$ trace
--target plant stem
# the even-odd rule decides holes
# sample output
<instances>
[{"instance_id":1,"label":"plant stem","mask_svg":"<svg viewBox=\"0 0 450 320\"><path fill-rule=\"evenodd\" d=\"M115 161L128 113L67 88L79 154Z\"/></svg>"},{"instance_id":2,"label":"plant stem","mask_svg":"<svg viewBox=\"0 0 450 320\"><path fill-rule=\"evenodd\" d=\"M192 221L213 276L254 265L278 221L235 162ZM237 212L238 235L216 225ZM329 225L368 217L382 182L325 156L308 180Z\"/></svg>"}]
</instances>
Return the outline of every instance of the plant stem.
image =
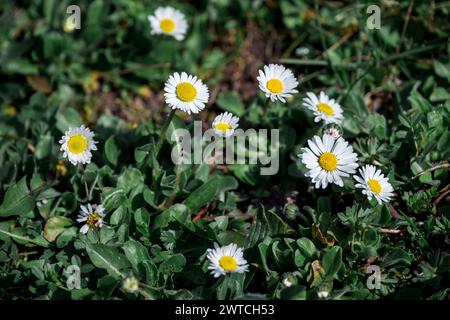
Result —
<instances>
[{"instance_id":1,"label":"plant stem","mask_svg":"<svg viewBox=\"0 0 450 320\"><path fill-rule=\"evenodd\" d=\"M175 114L176 110L177 109L172 109L168 117L165 122L160 135L157 146L156 147L156 154L155 158L157 158L158 155L163 143L165 139L165 135L168 128Z\"/></svg>"},{"instance_id":2,"label":"plant stem","mask_svg":"<svg viewBox=\"0 0 450 320\"><path fill-rule=\"evenodd\" d=\"M263 113L262 115L263 121L265 117L267 112L268 107L270 102L270 98L267 98L265 101L264 105L263 106Z\"/></svg>"}]
</instances>

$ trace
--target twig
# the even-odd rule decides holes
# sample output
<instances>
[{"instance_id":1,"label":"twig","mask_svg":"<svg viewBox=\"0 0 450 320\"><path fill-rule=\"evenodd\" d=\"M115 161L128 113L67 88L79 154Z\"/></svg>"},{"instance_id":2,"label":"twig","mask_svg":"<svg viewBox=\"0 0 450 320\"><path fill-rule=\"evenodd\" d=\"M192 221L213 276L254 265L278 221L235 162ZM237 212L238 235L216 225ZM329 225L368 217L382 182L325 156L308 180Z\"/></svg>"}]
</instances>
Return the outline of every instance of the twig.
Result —
<instances>
[{"instance_id":1,"label":"twig","mask_svg":"<svg viewBox=\"0 0 450 320\"><path fill-rule=\"evenodd\" d=\"M442 162L444 163L440 163L440 164L425 170L419 173L413 177L412 178L413 180L429 172L432 172L439 169L445 168L449 168L450 166L450 164L447 162Z\"/></svg>"},{"instance_id":2,"label":"twig","mask_svg":"<svg viewBox=\"0 0 450 320\"><path fill-rule=\"evenodd\" d=\"M192 219L193 222L197 222L198 221L204 217L206 216L208 209L209 211L210 203L209 203L204 207L206 208L201 209L199 213Z\"/></svg>"},{"instance_id":3,"label":"twig","mask_svg":"<svg viewBox=\"0 0 450 320\"><path fill-rule=\"evenodd\" d=\"M392 205L393 204L388 203L387 205L391 214L394 219L400 219L401 217L401 216L398 212Z\"/></svg>"},{"instance_id":4,"label":"twig","mask_svg":"<svg viewBox=\"0 0 450 320\"><path fill-rule=\"evenodd\" d=\"M381 228L378 230L382 233L391 234L397 234L402 232L401 230L395 229Z\"/></svg>"},{"instance_id":5,"label":"twig","mask_svg":"<svg viewBox=\"0 0 450 320\"><path fill-rule=\"evenodd\" d=\"M404 24L402 30L401 37L401 41L403 44L404 40L404 37L410 20L413 6L414 6L414 0L411 0L409 5L408 10L406 15ZM395 52L399 53L400 49L401 49L401 45L397 47L397 51Z\"/></svg>"},{"instance_id":6,"label":"twig","mask_svg":"<svg viewBox=\"0 0 450 320\"><path fill-rule=\"evenodd\" d=\"M433 202L436 207L440 201L448 194L450 193L450 184L448 185L441 190L441 193L437 199Z\"/></svg>"}]
</instances>

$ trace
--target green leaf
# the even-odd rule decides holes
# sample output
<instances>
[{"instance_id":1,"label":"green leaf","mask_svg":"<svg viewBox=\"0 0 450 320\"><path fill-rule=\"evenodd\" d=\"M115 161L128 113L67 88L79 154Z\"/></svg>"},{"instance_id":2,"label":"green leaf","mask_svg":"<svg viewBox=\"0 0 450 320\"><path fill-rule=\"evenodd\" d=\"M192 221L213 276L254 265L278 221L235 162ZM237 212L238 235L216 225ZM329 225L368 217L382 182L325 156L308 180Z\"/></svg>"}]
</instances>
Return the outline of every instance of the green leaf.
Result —
<instances>
[{"instance_id":1,"label":"green leaf","mask_svg":"<svg viewBox=\"0 0 450 320\"><path fill-rule=\"evenodd\" d=\"M186 264L186 260L184 256L181 254L178 254L171 256L162 262L160 266L159 267L160 272L168 275L182 271Z\"/></svg>"},{"instance_id":2,"label":"green leaf","mask_svg":"<svg viewBox=\"0 0 450 320\"><path fill-rule=\"evenodd\" d=\"M237 178L241 181L251 186L256 186L258 183L258 175L256 171L257 166L252 166L244 164L231 164L229 167L230 169Z\"/></svg>"},{"instance_id":3,"label":"green leaf","mask_svg":"<svg viewBox=\"0 0 450 320\"><path fill-rule=\"evenodd\" d=\"M56 245L58 248L62 248L64 247L74 239L77 235L79 231L78 228L74 227L70 227L63 230L60 235L56 238Z\"/></svg>"},{"instance_id":4,"label":"green leaf","mask_svg":"<svg viewBox=\"0 0 450 320\"><path fill-rule=\"evenodd\" d=\"M250 228L250 230L247 236L247 243L246 248L250 248L256 245L263 240L266 236L268 232L266 224L261 222L258 218L257 220L253 222Z\"/></svg>"},{"instance_id":5,"label":"green leaf","mask_svg":"<svg viewBox=\"0 0 450 320\"><path fill-rule=\"evenodd\" d=\"M86 244L86 250L92 262L97 268L101 268L106 270L112 276L119 278L123 278L124 274L122 270L130 267L130 263L124 255L119 253L116 249L103 244Z\"/></svg>"},{"instance_id":6,"label":"green leaf","mask_svg":"<svg viewBox=\"0 0 450 320\"><path fill-rule=\"evenodd\" d=\"M270 210L266 211L264 207L260 210L260 214L259 216L265 223L268 229L268 234L272 236L283 234L290 234L294 232L295 231L291 228L289 226L283 219L274 212Z\"/></svg>"},{"instance_id":7,"label":"green leaf","mask_svg":"<svg viewBox=\"0 0 450 320\"><path fill-rule=\"evenodd\" d=\"M50 134L46 134L46 135L40 137L40 139L36 146L36 148L35 155L37 159L43 159L47 157L51 152L52 147L53 143L53 138Z\"/></svg>"},{"instance_id":8,"label":"green leaf","mask_svg":"<svg viewBox=\"0 0 450 320\"><path fill-rule=\"evenodd\" d=\"M44 238L50 242L54 241L64 230L67 227L72 225L72 220L66 217L59 216L55 216L50 218L49 218L46 223L44 229Z\"/></svg>"},{"instance_id":9,"label":"green leaf","mask_svg":"<svg viewBox=\"0 0 450 320\"><path fill-rule=\"evenodd\" d=\"M450 83L450 65L446 65L437 60L434 60L433 63L434 70L436 74L443 78L447 79Z\"/></svg>"},{"instance_id":10,"label":"green leaf","mask_svg":"<svg viewBox=\"0 0 450 320\"><path fill-rule=\"evenodd\" d=\"M22 177L22 179L14 185L9 187L5 195L3 202L0 207L0 216L24 215L33 210L35 204L35 200L37 196L37 188L34 192L29 190L26 181L26 177Z\"/></svg>"},{"instance_id":11,"label":"green leaf","mask_svg":"<svg viewBox=\"0 0 450 320\"><path fill-rule=\"evenodd\" d=\"M213 200L217 194L221 185L222 180L220 176L214 176L214 177L194 191L187 197L183 203L194 213L209 202Z\"/></svg>"},{"instance_id":12,"label":"green leaf","mask_svg":"<svg viewBox=\"0 0 450 320\"><path fill-rule=\"evenodd\" d=\"M218 98L216 103L222 110L230 112L239 117L243 116L245 112L245 108L238 94L234 92L228 92L224 93L221 93Z\"/></svg>"},{"instance_id":13,"label":"green leaf","mask_svg":"<svg viewBox=\"0 0 450 320\"><path fill-rule=\"evenodd\" d=\"M32 63L28 60L23 58L17 58L12 60L11 60L6 63L2 63L2 68L5 73L13 74L32 75L37 75L39 71L37 65L36 65Z\"/></svg>"},{"instance_id":14,"label":"green leaf","mask_svg":"<svg viewBox=\"0 0 450 320\"><path fill-rule=\"evenodd\" d=\"M144 236L148 238L150 234L149 230L150 220L150 215L148 211L144 208L139 208L141 209L136 210L134 214L135 224L136 222L136 229Z\"/></svg>"},{"instance_id":15,"label":"green leaf","mask_svg":"<svg viewBox=\"0 0 450 320\"><path fill-rule=\"evenodd\" d=\"M155 217L154 223L152 225L152 229L165 228L171 221L177 221L185 225L185 221L189 218L187 207L183 204L175 204L161 213Z\"/></svg>"},{"instance_id":16,"label":"green leaf","mask_svg":"<svg viewBox=\"0 0 450 320\"><path fill-rule=\"evenodd\" d=\"M146 247L143 246L140 242L133 240L129 240L123 244L123 249L125 253L125 255L134 267L137 267L140 262L142 262L146 260L150 260L150 257Z\"/></svg>"},{"instance_id":17,"label":"green leaf","mask_svg":"<svg viewBox=\"0 0 450 320\"><path fill-rule=\"evenodd\" d=\"M20 244L31 246L35 245L43 247L48 247L49 243L41 236L37 236L34 238L30 238L27 234L24 228L13 228L13 222L7 221L9 222L0 222L0 239L5 241L10 238Z\"/></svg>"},{"instance_id":18,"label":"green leaf","mask_svg":"<svg viewBox=\"0 0 450 320\"><path fill-rule=\"evenodd\" d=\"M61 107L56 114L56 125L57 129L61 132L65 132L71 128L80 127L83 123L83 121L80 116L75 110L76 109L65 107Z\"/></svg>"},{"instance_id":19,"label":"green leaf","mask_svg":"<svg viewBox=\"0 0 450 320\"><path fill-rule=\"evenodd\" d=\"M144 177L141 171L135 168L131 167L132 168L127 168L123 174L118 178L117 187L122 188L128 195L128 193L144 183Z\"/></svg>"},{"instance_id":20,"label":"green leaf","mask_svg":"<svg viewBox=\"0 0 450 320\"><path fill-rule=\"evenodd\" d=\"M318 255L318 251L313 242L307 238L304 237L297 240L297 244L302 254L303 255L309 259L311 259L316 256Z\"/></svg>"},{"instance_id":21,"label":"green leaf","mask_svg":"<svg viewBox=\"0 0 450 320\"><path fill-rule=\"evenodd\" d=\"M228 299L233 299L239 296L243 296L244 284L245 274L234 273L229 275L225 277L218 287L216 291L217 291L217 299L221 300Z\"/></svg>"},{"instance_id":22,"label":"green leaf","mask_svg":"<svg viewBox=\"0 0 450 320\"><path fill-rule=\"evenodd\" d=\"M381 265L381 266L385 268L396 264L402 263L408 265L412 264L411 263L411 258L409 254L404 250L400 248L394 248L384 259Z\"/></svg>"},{"instance_id":23,"label":"green leaf","mask_svg":"<svg viewBox=\"0 0 450 320\"><path fill-rule=\"evenodd\" d=\"M106 141L105 145L104 150L105 157L109 163L110 163L114 166L117 166L119 155L120 157L121 150L120 145L117 140L114 136L112 136Z\"/></svg>"},{"instance_id":24,"label":"green leaf","mask_svg":"<svg viewBox=\"0 0 450 320\"><path fill-rule=\"evenodd\" d=\"M321 264L325 271L327 276L328 277L332 279L342 266L342 250L339 246L334 246L326 251L323 256L322 258L322 262Z\"/></svg>"},{"instance_id":25,"label":"green leaf","mask_svg":"<svg viewBox=\"0 0 450 320\"><path fill-rule=\"evenodd\" d=\"M91 2L87 10L86 21L82 29L84 33L85 38L88 43L91 43L104 34L104 30L102 27L102 23L104 15L108 13L102 0L96 0Z\"/></svg>"}]
</instances>

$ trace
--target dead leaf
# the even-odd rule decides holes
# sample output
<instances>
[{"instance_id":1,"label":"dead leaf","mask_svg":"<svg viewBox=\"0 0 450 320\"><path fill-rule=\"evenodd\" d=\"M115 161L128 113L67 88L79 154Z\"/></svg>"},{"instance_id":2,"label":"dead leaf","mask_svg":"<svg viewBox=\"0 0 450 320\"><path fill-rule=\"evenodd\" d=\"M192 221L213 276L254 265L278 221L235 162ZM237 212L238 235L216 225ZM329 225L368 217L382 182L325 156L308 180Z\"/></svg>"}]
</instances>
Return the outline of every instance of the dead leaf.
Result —
<instances>
[{"instance_id":1,"label":"dead leaf","mask_svg":"<svg viewBox=\"0 0 450 320\"><path fill-rule=\"evenodd\" d=\"M29 85L36 91L48 94L52 92L52 88L50 83L47 78L42 76L38 76L28 75L26 78Z\"/></svg>"}]
</instances>

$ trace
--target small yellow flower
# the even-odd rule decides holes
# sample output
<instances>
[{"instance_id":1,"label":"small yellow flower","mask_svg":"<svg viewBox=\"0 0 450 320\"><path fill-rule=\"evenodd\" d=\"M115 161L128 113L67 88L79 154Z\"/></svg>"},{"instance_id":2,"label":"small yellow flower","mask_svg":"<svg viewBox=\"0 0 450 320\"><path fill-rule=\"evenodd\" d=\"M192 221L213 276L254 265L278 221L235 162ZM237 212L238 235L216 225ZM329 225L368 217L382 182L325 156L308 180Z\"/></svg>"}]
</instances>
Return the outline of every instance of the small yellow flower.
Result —
<instances>
[{"instance_id":1,"label":"small yellow flower","mask_svg":"<svg viewBox=\"0 0 450 320\"><path fill-rule=\"evenodd\" d=\"M68 172L68 169L64 161L59 159L56 165L56 177L66 176Z\"/></svg>"},{"instance_id":2,"label":"small yellow flower","mask_svg":"<svg viewBox=\"0 0 450 320\"><path fill-rule=\"evenodd\" d=\"M76 25L74 19L70 17L69 17L64 21L63 28L64 32L69 33L73 32L76 29Z\"/></svg>"},{"instance_id":3,"label":"small yellow flower","mask_svg":"<svg viewBox=\"0 0 450 320\"><path fill-rule=\"evenodd\" d=\"M127 124L129 125L127 125L129 129L134 129L138 127L138 124L134 122L130 123Z\"/></svg>"},{"instance_id":4,"label":"small yellow flower","mask_svg":"<svg viewBox=\"0 0 450 320\"><path fill-rule=\"evenodd\" d=\"M94 92L98 91L100 87L99 79L101 74L99 71L95 71L95 70L90 72L83 82L83 86L85 90L85 91L89 91Z\"/></svg>"},{"instance_id":5,"label":"small yellow flower","mask_svg":"<svg viewBox=\"0 0 450 320\"><path fill-rule=\"evenodd\" d=\"M12 106L8 106L3 109L3 114L7 115L8 116L15 116L17 113L17 111L15 107Z\"/></svg>"},{"instance_id":6,"label":"small yellow flower","mask_svg":"<svg viewBox=\"0 0 450 320\"><path fill-rule=\"evenodd\" d=\"M137 93L141 96L147 98L151 96L151 91L149 87L144 85L145 86L141 86L137 89Z\"/></svg>"}]
</instances>

